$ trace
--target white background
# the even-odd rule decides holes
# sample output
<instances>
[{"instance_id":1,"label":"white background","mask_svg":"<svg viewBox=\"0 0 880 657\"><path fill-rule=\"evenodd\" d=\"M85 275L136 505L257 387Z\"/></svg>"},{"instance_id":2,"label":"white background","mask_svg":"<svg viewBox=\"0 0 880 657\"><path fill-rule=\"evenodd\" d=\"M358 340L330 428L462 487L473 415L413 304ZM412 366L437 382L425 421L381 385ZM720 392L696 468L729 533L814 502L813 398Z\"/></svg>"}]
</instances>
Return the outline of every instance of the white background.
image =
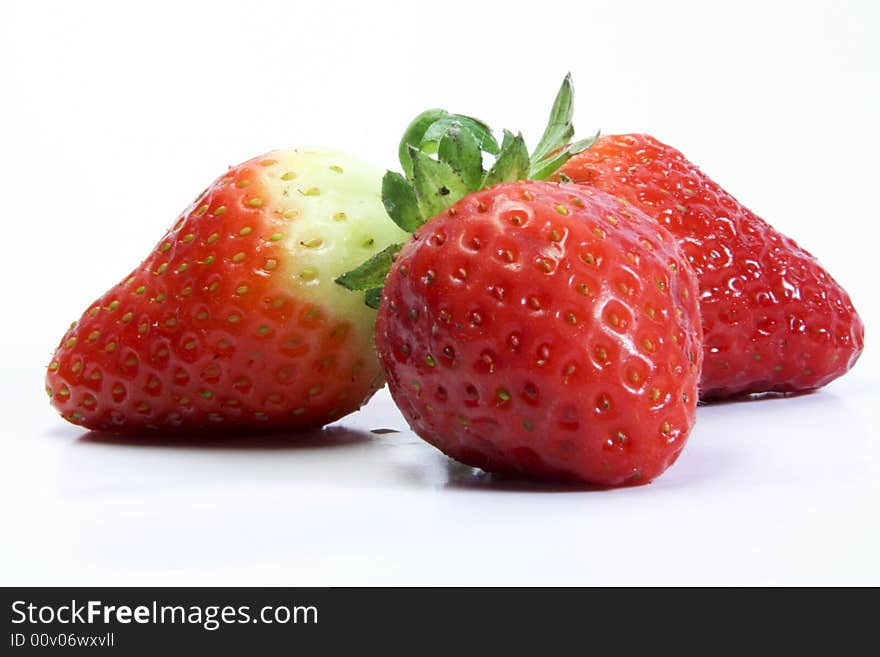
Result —
<instances>
[{"instance_id":1,"label":"white background","mask_svg":"<svg viewBox=\"0 0 880 657\"><path fill-rule=\"evenodd\" d=\"M880 354L873 328L880 324L877 282L880 83L880 4L873 2L716 3L555 1L539 3L285 2L128 3L5 2L0 32L0 183L2 187L0 441L0 584L879 584ZM679 464L652 485L607 493L498 481L452 463L410 433L385 394L323 435L209 445L136 445L91 438L53 414L43 392L44 367L67 324L142 258L193 196L230 165L273 148L306 143L344 149L384 167L395 167L397 139L412 115L433 105L470 113L537 138L560 79L570 69L578 89L576 119L581 132L645 131L673 144L748 205L816 254L850 292L867 325L868 347L853 373L812 396L704 407ZM371 434L379 426L403 432Z\"/></svg>"}]
</instances>

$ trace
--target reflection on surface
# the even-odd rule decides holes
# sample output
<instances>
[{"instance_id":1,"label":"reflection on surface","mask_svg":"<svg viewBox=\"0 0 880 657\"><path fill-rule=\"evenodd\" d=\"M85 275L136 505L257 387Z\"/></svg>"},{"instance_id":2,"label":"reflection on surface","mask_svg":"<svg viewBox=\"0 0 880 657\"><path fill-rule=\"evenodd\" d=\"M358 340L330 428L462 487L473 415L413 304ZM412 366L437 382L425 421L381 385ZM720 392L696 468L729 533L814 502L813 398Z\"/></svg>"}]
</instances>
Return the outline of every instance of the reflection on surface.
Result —
<instances>
[{"instance_id":1,"label":"reflection on surface","mask_svg":"<svg viewBox=\"0 0 880 657\"><path fill-rule=\"evenodd\" d=\"M665 554L685 544L705 553L735 545L738 553L763 565L768 545L788 545L792 530L815 539L816 513L834 526L840 508L869 509L860 481L873 481L878 442L865 406L854 393L835 395L836 390L769 402L731 403L700 407L696 428L679 461L651 485L608 491L494 476L454 462L393 420L390 398L324 430L302 435L242 436L211 441L147 441L94 434L79 436L72 426L38 440L50 458L28 469L30 504L17 522L33 516L28 543L19 543L14 556L39 554L57 573L102 572L106 580L119 572L136 572L180 582L177 573L201 573L215 577L262 573L261 583L328 584L328 573L347 573L347 582L383 582L396 573L440 572L443 564L473 563L476 545L485 561L507 575L521 566L524 555L579 563L592 553L597 564L608 553L621 554L629 564L644 557L637 537L652 535L656 554ZM400 427L398 432L374 432L385 427Z\"/></svg>"},{"instance_id":2,"label":"reflection on surface","mask_svg":"<svg viewBox=\"0 0 880 657\"><path fill-rule=\"evenodd\" d=\"M407 495L415 490L495 493L571 493L604 491L596 486L534 481L491 474L454 462L407 430L384 428L382 421L357 422L357 415L343 423L301 434L241 435L207 439L192 436L126 437L90 432L69 443L62 451L58 473L59 488L70 497L203 490L214 486L283 485L323 485L374 489L396 489ZM854 477L867 466L865 459L857 458L858 468L846 464L867 448L863 422L844 400L827 391L780 398L764 395L747 403L732 401L699 407L697 424L678 462L651 484L622 490L644 493L665 489L720 485L730 476L776 485L788 481L835 479L844 468ZM810 434L809 440L791 435L793 416L801 427L825 426L832 418L845 418L850 428L846 451L828 451L825 439ZM827 451L821 467L806 472L788 467L794 449Z\"/></svg>"},{"instance_id":3,"label":"reflection on surface","mask_svg":"<svg viewBox=\"0 0 880 657\"><path fill-rule=\"evenodd\" d=\"M71 442L63 451L58 476L59 487L69 496L113 496L145 493L159 494L171 491L196 491L217 486L234 487L295 482L334 482L359 484L370 478L381 462L379 455L393 438L372 435L367 431L346 426L336 425L300 434L231 435L207 439L194 436L127 436L90 432Z\"/></svg>"}]
</instances>

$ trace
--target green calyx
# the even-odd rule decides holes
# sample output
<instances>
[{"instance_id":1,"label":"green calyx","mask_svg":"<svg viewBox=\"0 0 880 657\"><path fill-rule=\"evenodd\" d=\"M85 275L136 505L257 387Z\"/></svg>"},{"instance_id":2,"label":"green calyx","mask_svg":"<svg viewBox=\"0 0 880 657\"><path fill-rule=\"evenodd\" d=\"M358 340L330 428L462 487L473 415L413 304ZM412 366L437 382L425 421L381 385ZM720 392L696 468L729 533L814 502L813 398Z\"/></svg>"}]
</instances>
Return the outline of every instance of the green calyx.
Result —
<instances>
[{"instance_id":1,"label":"green calyx","mask_svg":"<svg viewBox=\"0 0 880 657\"><path fill-rule=\"evenodd\" d=\"M573 135L573 89L570 73L565 78L556 96L547 126L538 144L530 155L522 135L505 130L500 146L485 123L469 116L448 113L436 108L421 113L410 123L400 143L398 154L404 174L388 171L382 181L382 199L389 216L400 228L411 233L470 193L501 183L527 179L542 180L549 177L570 158L590 147L598 137L598 133L590 138L571 143ZM353 291L364 291L366 305L378 309L383 284L394 257L403 245L397 244L385 249L354 269L336 279L337 283ZM494 161L488 169L484 169L484 156L494 157Z\"/></svg>"}]
</instances>

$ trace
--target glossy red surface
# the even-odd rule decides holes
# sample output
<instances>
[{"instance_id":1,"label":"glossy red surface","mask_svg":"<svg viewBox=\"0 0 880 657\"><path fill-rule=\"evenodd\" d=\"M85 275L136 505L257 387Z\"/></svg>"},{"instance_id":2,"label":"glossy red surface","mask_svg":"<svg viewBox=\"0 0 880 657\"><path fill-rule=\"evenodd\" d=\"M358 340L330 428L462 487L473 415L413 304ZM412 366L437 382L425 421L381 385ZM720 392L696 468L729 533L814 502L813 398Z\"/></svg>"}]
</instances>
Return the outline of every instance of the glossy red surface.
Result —
<instances>
[{"instance_id":1,"label":"glossy red surface","mask_svg":"<svg viewBox=\"0 0 880 657\"><path fill-rule=\"evenodd\" d=\"M522 181L473 193L424 226L397 259L387 280L377 323L377 347L394 399L416 433L455 459L487 470L608 485L644 483L659 475L677 458L694 423L701 349L696 280L671 236L647 217L603 193L568 185Z\"/></svg>"},{"instance_id":2,"label":"glossy red surface","mask_svg":"<svg viewBox=\"0 0 880 657\"><path fill-rule=\"evenodd\" d=\"M700 396L705 399L721 398L750 393L802 391L821 387L850 370L862 351L865 329L847 294L813 256L738 202L676 150L645 134L603 136L589 149L571 159L560 171L574 181L615 195L657 220L675 236L699 279L705 353Z\"/></svg>"},{"instance_id":3,"label":"glossy red surface","mask_svg":"<svg viewBox=\"0 0 880 657\"><path fill-rule=\"evenodd\" d=\"M273 209L274 198L261 182L260 168L267 163L257 158L229 171L201 194L134 272L90 305L79 321L66 332L49 366L46 382L53 406L68 420L91 429L127 432L149 429L173 430L300 429L323 425L359 408L383 382L365 367L363 350L350 344L349 323L328 309L296 298L289 283L293 265L278 235L285 230L286 218Z\"/></svg>"}]
</instances>

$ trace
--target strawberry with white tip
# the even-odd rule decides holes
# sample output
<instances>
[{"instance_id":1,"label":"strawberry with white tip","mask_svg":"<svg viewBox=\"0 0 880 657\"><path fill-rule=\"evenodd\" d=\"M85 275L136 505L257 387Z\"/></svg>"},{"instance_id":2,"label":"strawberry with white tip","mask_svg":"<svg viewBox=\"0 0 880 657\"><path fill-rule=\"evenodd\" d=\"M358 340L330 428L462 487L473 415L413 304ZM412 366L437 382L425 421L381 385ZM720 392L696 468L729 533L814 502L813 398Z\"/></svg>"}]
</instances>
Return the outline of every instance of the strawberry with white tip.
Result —
<instances>
[{"instance_id":1,"label":"strawberry with white tip","mask_svg":"<svg viewBox=\"0 0 880 657\"><path fill-rule=\"evenodd\" d=\"M363 304L362 297L335 285L334 278L405 235L389 218L380 199L381 172L343 152L315 149L292 149L271 152L230 169L197 197L143 261L130 275L96 300L64 335L47 369L46 388L52 403L65 419L91 429L118 432L165 431L302 430L327 424L359 408L384 382L372 346L375 312Z\"/></svg>"}]
</instances>

